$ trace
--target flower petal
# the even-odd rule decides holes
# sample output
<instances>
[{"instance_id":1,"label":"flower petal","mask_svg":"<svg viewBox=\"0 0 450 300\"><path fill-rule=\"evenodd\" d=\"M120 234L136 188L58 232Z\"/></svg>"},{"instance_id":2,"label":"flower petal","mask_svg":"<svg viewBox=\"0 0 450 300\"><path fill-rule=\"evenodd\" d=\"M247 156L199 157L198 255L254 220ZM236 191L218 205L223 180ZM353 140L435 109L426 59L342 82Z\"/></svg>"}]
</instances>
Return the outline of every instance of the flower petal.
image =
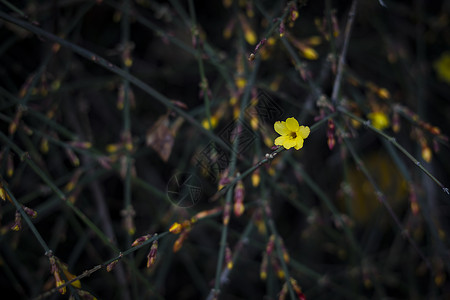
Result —
<instances>
[{"instance_id":1,"label":"flower petal","mask_svg":"<svg viewBox=\"0 0 450 300\"><path fill-rule=\"evenodd\" d=\"M296 140L294 139L285 139L287 140L283 143L283 147L287 149L289 149L295 146L296 144Z\"/></svg>"},{"instance_id":2,"label":"flower petal","mask_svg":"<svg viewBox=\"0 0 450 300\"><path fill-rule=\"evenodd\" d=\"M286 122L284 121L278 121L274 123L274 128L277 133L281 135L286 135L290 132L289 131L286 126Z\"/></svg>"},{"instance_id":3,"label":"flower petal","mask_svg":"<svg viewBox=\"0 0 450 300\"><path fill-rule=\"evenodd\" d=\"M298 137L294 140L296 140L296 145L294 146L296 150L298 150L302 148L303 146L303 140L304 142L303 138L299 137Z\"/></svg>"},{"instance_id":4,"label":"flower petal","mask_svg":"<svg viewBox=\"0 0 450 300\"><path fill-rule=\"evenodd\" d=\"M291 117L286 120L286 126L290 131L295 132L299 129L299 124L297 120L295 118Z\"/></svg>"},{"instance_id":5,"label":"flower petal","mask_svg":"<svg viewBox=\"0 0 450 300\"><path fill-rule=\"evenodd\" d=\"M298 131L298 135L299 135L304 139L305 139L309 136L310 132L310 128L307 126L300 126L300 127Z\"/></svg>"},{"instance_id":6,"label":"flower petal","mask_svg":"<svg viewBox=\"0 0 450 300\"><path fill-rule=\"evenodd\" d=\"M282 146L289 137L287 136L281 136L277 138L276 138L274 142L275 145Z\"/></svg>"}]
</instances>

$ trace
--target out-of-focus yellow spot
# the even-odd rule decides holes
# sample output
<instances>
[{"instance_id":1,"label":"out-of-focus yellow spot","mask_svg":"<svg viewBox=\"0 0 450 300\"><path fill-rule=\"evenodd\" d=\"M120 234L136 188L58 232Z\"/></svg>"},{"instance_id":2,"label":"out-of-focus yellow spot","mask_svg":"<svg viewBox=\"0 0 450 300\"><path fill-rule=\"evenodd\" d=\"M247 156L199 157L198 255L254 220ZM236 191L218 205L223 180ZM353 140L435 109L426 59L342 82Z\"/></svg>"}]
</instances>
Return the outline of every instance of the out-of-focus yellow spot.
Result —
<instances>
[{"instance_id":1,"label":"out-of-focus yellow spot","mask_svg":"<svg viewBox=\"0 0 450 300\"><path fill-rule=\"evenodd\" d=\"M442 286L442 285L445 281L446 278L445 273L441 272L440 272L435 276L434 280L436 285L438 286Z\"/></svg>"},{"instance_id":2,"label":"out-of-focus yellow spot","mask_svg":"<svg viewBox=\"0 0 450 300\"><path fill-rule=\"evenodd\" d=\"M60 80L56 80L52 82L51 87L52 90L55 91L59 89L61 85L61 81Z\"/></svg>"},{"instance_id":3,"label":"out-of-focus yellow spot","mask_svg":"<svg viewBox=\"0 0 450 300\"><path fill-rule=\"evenodd\" d=\"M381 89L378 89L377 93L380 98L384 99L388 99L390 98L390 94L388 90L384 88L379 88Z\"/></svg>"},{"instance_id":4,"label":"out-of-focus yellow spot","mask_svg":"<svg viewBox=\"0 0 450 300\"><path fill-rule=\"evenodd\" d=\"M1 187L0 188L0 198L4 201L6 201L6 194L5 190Z\"/></svg>"},{"instance_id":5,"label":"out-of-focus yellow spot","mask_svg":"<svg viewBox=\"0 0 450 300\"><path fill-rule=\"evenodd\" d=\"M106 150L107 152L112 153L117 152L119 148L117 144L109 144L108 146L107 144Z\"/></svg>"},{"instance_id":6,"label":"out-of-focus yellow spot","mask_svg":"<svg viewBox=\"0 0 450 300\"><path fill-rule=\"evenodd\" d=\"M72 182L67 183L65 187L65 189L68 193L69 192L73 190L75 186L75 182L71 181Z\"/></svg>"},{"instance_id":7,"label":"out-of-focus yellow spot","mask_svg":"<svg viewBox=\"0 0 450 300\"><path fill-rule=\"evenodd\" d=\"M254 116L255 117L252 117L250 121L250 126L251 124L252 129L256 131L258 128L259 121L258 118Z\"/></svg>"},{"instance_id":8,"label":"out-of-focus yellow spot","mask_svg":"<svg viewBox=\"0 0 450 300\"><path fill-rule=\"evenodd\" d=\"M322 38L319 36L313 36L309 38L308 37L307 44L309 44L311 46L317 46L321 44L322 42Z\"/></svg>"},{"instance_id":9,"label":"out-of-focus yellow spot","mask_svg":"<svg viewBox=\"0 0 450 300\"><path fill-rule=\"evenodd\" d=\"M265 137L264 138L264 143L267 147L271 147L275 144L273 144L273 139L272 139L267 136Z\"/></svg>"},{"instance_id":10,"label":"out-of-focus yellow spot","mask_svg":"<svg viewBox=\"0 0 450 300\"><path fill-rule=\"evenodd\" d=\"M279 89L282 79L282 77L281 76L277 76L274 81L271 82L269 88L273 91L277 91Z\"/></svg>"},{"instance_id":11,"label":"out-of-focus yellow spot","mask_svg":"<svg viewBox=\"0 0 450 300\"><path fill-rule=\"evenodd\" d=\"M275 44L276 43L276 39L273 37L271 37L267 39L267 45L271 46Z\"/></svg>"},{"instance_id":12,"label":"out-of-focus yellow spot","mask_svg":"<svg viewBox=\"0 0 450 300\"><path fill-rule=\"evenodd\" d=\"M253 30L248 29L245 33L245 39L247 42L248 43L252 45L255 45L257 41L257 37Z\"/></svg>"},{"instance_id":13,"label":"out-of-focus yellow spot","mask_svg":"<svg viewBox=\"0 0 450 300\"><path fill-rule=\"evenodd\" d=\"M422 148L422 157L428 164L431 161L432 157L432 152L430 148L431 147L426 146Z\"/></svg>"},{"instance_id":14,"label":"out-of-focus yellow spot","mask_svg":"<svg viewBox=\"0 0 450 300\"><path fill-rule=\"evenodd\" d=\"M218 124L218 118L214 116L211 116L211 121L210 119L211 123L212 129L216 128L216 127ZM210 129L210 124L207 118L202 121L202 125L205 129L210 130L211 128Z\"/></svg>"},{"instance_id":15,"label":"out-of-focus yellow spot","mask_svg":"<svg viewBox=\"0 0 450 300\"><path fill-rule=\"evenodd\" d=\"M370 279L366 278L365 278L363 282L363 283L365 287L365 288L369 289L372 288L373 284L372 286L372 281Z\"/></svg>"},{"instance_id":16,"label":"out-of-focus yellow spot","mask_svg":"<svg viewBox=\"0 0 450 300\"><path fill-rule=\"evenodd\" d=\"M128 151L132 151L133 149L133 144L131 142L127 142L125 145L125 147Z\"/></svg>"},{"instance_id":17,"label":"out-of-focus yellow spot","mask_svg":"<svg viewBox=\"0 0 450 300\"><path fill-rule=\"evenodd\" d=\"M233 261L232 263L231 261L227 263L227 267L230 271L233 267Z\"/></svg>"},{"instance_id":18,"label":"out-of-focus yellow spot","mask_svg":"<svg viewBox=\"0 0 450 300\"><path fill-rule=\"evenodd\" d=\"M283 279L285 278L285 274L283 270L279 269L281 270L278 270L277 274L278 278Z\"/></svg>"},{"instance_id":19,"label":"out-of-focus yellow spot","mask_svg":"<svg viewBox=\"0 0 450 300\"><path fill-rule=\"evenodd\" d=\"M259 172L254 172L252 175L251 179L252 183L253 186L255 187L259 186L260 180L261 179L260 176Z\"/></svg>"},{"instance_id":20,"label":"out-of-focus yellow spot","mask_svg":"<svg viewBox=\"0 0 450 300\"><path fill-rule=\"evenodd\" d=\"M433 65L439 79L440 80L445 82L450 85L450 51L445 51L440 57L440 58L435 61Z\"/></svg>"},{"instance_id":21,"label":"out-of-focus yellow spot","mask_svg":"<svg viewBox=\"0 0 450 300\"><path fill-rule=\"evenodd\" d=\"M372 123L373 124L371 125L377 129L382 130L390 126L390 122L387 116L384 112L378 111L377 112L373 112L368 114L368 117Z\"/></svg>"},{"instance_id":22,"label":"out-of-focus yellow spot","mask_svg":"<svg viewBox=\"0 0 450 300\"><path fill-rule=\"evenodd\" d=\"M314 49L309 47L305 47L305 48L301 50L301 55L307 59L312 60L317 60L319 56L318 55L318 54Z\"/></svg>"},{"instance_id":23,"label":"out-of-focus yellow spot","mask_svg":"<svg viewBox=\"0 0 450 300\"><path fill-rule=\"evenodd\" d=\"M232 96L229 101L229 104L233 106L234 105L236 104L238 99L237 98L236 96Z\"/></svg>"},{"instance_id":24,"label":"out-of-focus yellow spot","mask_svg":"<svg viewBox=\"0 0 450 300\"><path fill-rule=\"evenodd\" d=\"M260 272L260 276L261 280L265 280L267 277L267 273L265 272Z\"/></svg>"},{"instance_id":25,"label":"out-of-focus yellow spot","mask_svg":"<svg viewBox=\"0 0 450 300\"><path fill-rule=\"evenodd\" d=\"M223 31L223 36L225 39L229 39L230 38L232 34L232 30L231 29L227 27L227 29L226 27Z\"/></svg>"},{"instance_id":26,"label":"out-of-focus yellow spot","mask_svg":"<svg viewBox=\"0 0 450 300\"><path fill-rule=\"evenodd\" d=\"M265 47L259 50L261 51L259 52L262 60L266 60L270 58L270 54L271 52L267 50L267 48Z\"/></svg>"},{"instance_id":27,"label":"out-of-focus yellow spot","mask_svg":"<svg viewBox=\"0 0 450 300\"><path fill-rule=\"evenodd\" d=\"M239 117L240 113L240 108L237 106L236 105L233 109L233 115L234 119L237 119Z\"/></svg>"},{"instance_id":28,"label":"out-of-focus yellow spot","mask_svg":"<svg viewBox=\"0 0 450 300\"><path fill-rule=\"evenodd\" d=\"M235 80L235 83L238 88L238 89L242 89L246 86L247 82L248 81L244 78L240 77Z\"/></svg>"},{"instance_id":29,"label":"out-of-focus yellow spot","mask_svg":"<svg viewBox=\"0 0 450 300\"><path fill-rule=\"evenodd\" d=\"M133 63L133 60L130 58L126 58L124 61L124 65L127 67L131 67Z\"/></svg>"},{"instance_id":30,"label":"out-of-focus yellow spot","mask_svg":"<svg viewBox=\"0 0 450 300\"><path fill-rule=\"evenodd\" d=\"M48 140L44 138L41 142L40 147L41 152L45 154L48 153L49 149L49 144Z\"/></svg>"}]
</instances>

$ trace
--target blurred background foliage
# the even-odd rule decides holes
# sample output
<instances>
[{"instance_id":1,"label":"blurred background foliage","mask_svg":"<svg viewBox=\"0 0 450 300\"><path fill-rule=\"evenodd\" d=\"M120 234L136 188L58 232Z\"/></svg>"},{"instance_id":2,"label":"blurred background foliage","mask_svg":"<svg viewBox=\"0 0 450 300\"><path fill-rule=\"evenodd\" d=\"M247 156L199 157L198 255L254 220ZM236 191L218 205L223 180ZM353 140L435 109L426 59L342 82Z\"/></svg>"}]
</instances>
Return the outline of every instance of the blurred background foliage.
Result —
<instances>
[{"instance_id":1,"label":"blurred background foliage","mask_svg":"<svg viewBox=\"0 0 450 300\"><path fill-rule=\"evenodd\" d=\"M450 299L448 234L449 196L407 158L371 128L348 115L336 114L331 124L324 119L335 110L330 100L349 19L351 1L266 1L260 0L184 1L99 1L5 1L0 1L0 71L1 183L5 201L1 202L0 287L10 297L129 299L213 299L216 280L220 279L220 299L292 299L368 299ZM371 0L358 2L337 103L392 137L447 187L450 170L449 149L450 1L427 1ZM233 213L228 226L221 217L228 201L216 195L221 179L233 179L272 152L275 135L273 122L296 116L301 125L316 126L300 151L286 150L243 179L245 213L239 217ZM142 235L166 232L171 225L207 211L209 215L180 234L160 237L155 264L146 269L150 245L129 252L113 271L97 270L61 295L57 290L43 295L54 287L57 273L66 281L102 263L104 267ZM178 207L168 195L169 181L181 173L194 174L200 191L191 207ZM35 240L36 235L17 213L10 192L18 202L38 213L32 222L57 259L52 263L52 256ZM241 133L241 147L234 155L220 141L231 146L230 136L240 114L248 132ZM16 25L22 20L73 43L69 45ZM223 248L219 239L227 226L225 266L216 267ZM268 251L272 235L284 244L274 247L291 257ZM116 73L113 65L98 66L100 56L134 77ZM160 93L161 98L138 87L136 77ZM351 149L356 152L372 178L366 178ZM80 56L74 44L99 56ZM397 224L380 198L381 192L398 220ZM259 109L263 103L275 109L272 113ZM236 158L236 172L225 173ZM286 281L286 270L295 281ZM235 253L231 270L230 255ZM212 144L214 150L203 155ZM181 249L172 250L177 241Z\"/></svg>"}]
</instances>

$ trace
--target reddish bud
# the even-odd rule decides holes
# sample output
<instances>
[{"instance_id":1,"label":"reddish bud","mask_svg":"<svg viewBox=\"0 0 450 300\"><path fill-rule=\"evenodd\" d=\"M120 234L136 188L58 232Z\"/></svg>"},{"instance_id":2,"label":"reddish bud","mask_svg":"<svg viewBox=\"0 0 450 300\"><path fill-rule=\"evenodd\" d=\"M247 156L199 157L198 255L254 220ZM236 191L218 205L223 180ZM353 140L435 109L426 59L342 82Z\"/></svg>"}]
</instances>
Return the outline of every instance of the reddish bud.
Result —
<instances>
[{"instance_id":1,"label":"reddish bud","mask_svg":"<svg viewBox=\"0 0 450 300\"><path fill-rule=\"evenodd\" d=\"M154 240L151 247L149 252L147 256L147 268L149 268L154 265L154 264L156 260L157 253L158 247L158 240Z\"/></svg>"},{"instance_id":2,"label":"reddish bud","mask_svg":"<svg viewBox=\"0 0 450 300\"><path fill-rule=\"evenodd\" d=\"M152 235L148 234L143 236L142 236L138 238L133 242L131 246L134 247L141 245L143 243L152 237Z\"/></svg>"},{"instance_id":3,"label":"reddish bud","mask_svg":"<svg viewBox=\"0 0 450 300\"><path fill-rule=\"evenodd\" d=\"M37 212L34 210L25 206L22 206L22 207L26 214L32 218L36 218L37 216Z\"/></svg>"},{"instance_id":4,"label":"reddish bud","mask_svg":"<svg viewBox=\"0 0 450 300\"><path fill-rule=\"evenodd\" d=\"M15 220L12 226L11 225L11 230L16 231L22 230L21 229L22 227L21 220L22 219L21 215L19 211L16 211L15 216Z\"/></svg>"},{"instance_id":5,"label":"reddish bud","mask_svg":"<svg viewBox=\"0 0 450 300\"><path fill-rule=\"evenodd\" d=\"M226 227L228 225L230 218L231 207L231 203L227 202L225 205L223 215L223 223Z\"/></svg>"}]
</instances>

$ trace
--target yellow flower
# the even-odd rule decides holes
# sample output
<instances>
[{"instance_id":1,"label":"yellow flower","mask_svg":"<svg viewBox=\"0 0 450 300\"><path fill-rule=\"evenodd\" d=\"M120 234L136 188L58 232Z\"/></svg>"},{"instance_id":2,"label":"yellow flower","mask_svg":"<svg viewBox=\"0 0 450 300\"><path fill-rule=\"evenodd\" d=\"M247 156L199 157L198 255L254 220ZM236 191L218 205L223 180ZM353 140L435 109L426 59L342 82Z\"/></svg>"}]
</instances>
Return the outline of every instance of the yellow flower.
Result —
<instances>
[{"instance_id":1,"label":"yellow flower","mask_svg":"<svg viewBox=\"0 0 450 300\"><path fill-rule=\"evenodd\" d=\"M371 121L374 128L375 127L377 129L382 130L390 126L390 122L387 116L384 112L378 111L376 112L370 113L369 112L368 117Z\"/></svg>"},{"instance_id":2,"label":"yellow flower","mask_svg":"<svg viewBox=\"0 0 450 300\"><path fill-rule=\"evenodd\" d=\"M277 133L282 135L275 139L275 145L282 146L287 149L294 147L297 151L303 147L303 140L309 136L310 132L310 128L306 126L299 126L298 122L295 118L291 117L284 121L278 121L274 123L274 128Z\"/></svg>"}]
</instances>

